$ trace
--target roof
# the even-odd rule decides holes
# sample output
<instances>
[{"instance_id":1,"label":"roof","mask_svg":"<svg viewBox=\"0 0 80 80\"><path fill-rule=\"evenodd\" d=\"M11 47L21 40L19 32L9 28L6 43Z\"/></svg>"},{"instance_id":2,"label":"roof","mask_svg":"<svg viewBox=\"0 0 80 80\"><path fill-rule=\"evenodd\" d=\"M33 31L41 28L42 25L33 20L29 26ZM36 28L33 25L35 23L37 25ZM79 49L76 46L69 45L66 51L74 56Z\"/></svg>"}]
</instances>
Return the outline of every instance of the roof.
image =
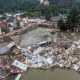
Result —
<instances>
[{"instance_id":1,"label":"roof","mask_svg":"<svg viewBox=\"0 0 80 80\"><path fill-rule=\"evenodd\" d=\"M2 68L0 68L0 76L2 76L4 72Z\"/></svg>"},{"instance_id":2,"label":"roof","mask_svg":"<svg viewBox=\"0 0 80 80\"><path fill-rule=\"evenodd\" d=\"M53 61L52 57L48 57L47 59L45 58L43 58L45 63L48 64L52 64L54 60Z\"/></svg>"},{"instance_id":3,"label":"roof","mask_svg":"<svg viewBox=\"0 0 80 80\"><path fill-rule=\"evenodd\" d=\"M18 74L18 75L15 80L20 80L21 76L21 74Z\"/></svg>"},{"instance_id":4,"label":"roof","mask_svg":"<svg viewBox=\"0 0 80 80\"><path fill-rule=\"evenodd\" d=\"M11 49L5 46L4 47L0 47L0 55L3 54L7 53L7 52Z\"/></svg>"},{"instance_id":5,"label":"roof","mask_svg":"<svg viewBox=\"0 0 80 80\"><path fill-rule=\"evenodd\" d=\"M47 58L46 61L50 64L54 63L53 62L52 58L50 57L51 58Z\"/></svg>"},{"instance_id":6,"label":"roof","mask_svg":"<svg viewBox=\"0 0 80 80\"><path fill-rule=\"evenodd\" d=\"M37 43L37 45L40 45L48 43L47 41L44 41Z\"/></svg>"},{"instance_id":7,"label":"roof","mask_svg":"<svg viewBox=\"0 0 80 80\"><path fill-rule=\"evenodd\" d=\"M12 65L13 65L25 71L27 70L27 65L23 64L23 63L16 60L15 60Z\"/></svg>"},{"instance_id":8,"label":"roof","mask_svg":"<svg viewBox=\"0 0 80 80\"><path fill-rule=\"evenodd\" d=\"M44 51L45 48L44 47L40 47L36 49L33 53L34 55L38 55L39 54L43 51Z\"/></svg>"},{"instance_id":9,"label":"roof","mask_svg":"<svg viewBox=\"0 0 80 80\"><path fill-rule=\"evenodd\" d=\"M79 66L75 65L73 65L73 69L76 70L80 69L79 68Z\"/></svg>"},{"instance_id":10,"label":"roof","mask_svg":"<svg viewBox=\"0 0 80 80\"><path fill-rule=\"evenodd\" d=\"M11 48L12 47L17 44L13 43L15 42L11 42L10 45L9 43L7 47Z\"/></svg>"},{"instance_id":11,"label":"roof","mask_svg":"<svg viewBox=\"0 0 80 80\"><path fill-rule=\"evenodd\" d=\"M33 56L30 50L23 48L22 47L21 52L22 54L26 56L30 59L32 59Z\"/></svg>"},{"instance_id":12,"label":"roof","mask_svg":"<svg viewBox=\"0 0 80 80\"><path fill-rule=\"evenodd\" d=\"M11 16L6 20L9 22L14 22L14 19L16 19L12 16Z\"/></svg>"}]
</instances>

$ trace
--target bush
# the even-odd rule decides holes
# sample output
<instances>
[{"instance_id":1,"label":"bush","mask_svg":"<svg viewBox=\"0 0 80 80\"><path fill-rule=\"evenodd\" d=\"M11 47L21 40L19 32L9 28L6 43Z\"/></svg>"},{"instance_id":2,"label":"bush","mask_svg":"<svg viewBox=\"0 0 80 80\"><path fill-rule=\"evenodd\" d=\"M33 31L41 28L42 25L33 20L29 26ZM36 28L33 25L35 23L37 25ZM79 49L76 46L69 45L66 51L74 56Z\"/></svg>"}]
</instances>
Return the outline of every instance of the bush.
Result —
<instances>
[{"instance_id":1,"label":"bush","mask_svg":"<svg viewBox=\"0 0 80 80\"><path fill-rule=\"evenodd\" d=\"M60 19L58 22L58 26L60 30L65 31L67 31L66 24L63 19Z\"/></svg>"}]
</instances>

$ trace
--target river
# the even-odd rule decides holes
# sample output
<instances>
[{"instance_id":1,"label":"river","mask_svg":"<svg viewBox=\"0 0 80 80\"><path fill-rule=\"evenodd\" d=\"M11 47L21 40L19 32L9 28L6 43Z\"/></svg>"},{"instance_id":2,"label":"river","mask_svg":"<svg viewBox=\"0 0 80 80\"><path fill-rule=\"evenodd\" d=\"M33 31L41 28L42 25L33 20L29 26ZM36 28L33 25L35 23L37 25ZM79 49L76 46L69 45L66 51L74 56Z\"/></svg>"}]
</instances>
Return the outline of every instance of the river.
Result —
<instances>
[{"instance_id":1,"label":"river","mask_svg":"<svg viewBox=\"0 0 80 80\"><path fill-rule=\"evenodd\" d=\"M24 73L23 74L20 80L80 80L80 73L76 72L78 71L73 70L61 69L57 68L55 69L49 69L45 70L35 69L31 69L27 71Z\"/></svg>"}]
</instances>

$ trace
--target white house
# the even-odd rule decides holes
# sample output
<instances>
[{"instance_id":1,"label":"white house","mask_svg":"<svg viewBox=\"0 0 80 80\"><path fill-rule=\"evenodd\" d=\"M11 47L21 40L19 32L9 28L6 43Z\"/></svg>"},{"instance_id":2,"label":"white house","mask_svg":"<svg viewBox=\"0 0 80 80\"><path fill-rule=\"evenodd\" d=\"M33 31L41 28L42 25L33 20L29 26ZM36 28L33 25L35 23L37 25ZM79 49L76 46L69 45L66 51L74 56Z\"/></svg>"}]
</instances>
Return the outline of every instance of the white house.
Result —
<instances>
[{"instance_id":1,"label":"white house","mask_svg":"<svg viewBox=\"0 0 80 80\"><path fill-rule=\"evenodd\" d=\"M44 0L43 3L45 5L49 5L49 1L48 0Z\"/></svg>"}]
</instances>

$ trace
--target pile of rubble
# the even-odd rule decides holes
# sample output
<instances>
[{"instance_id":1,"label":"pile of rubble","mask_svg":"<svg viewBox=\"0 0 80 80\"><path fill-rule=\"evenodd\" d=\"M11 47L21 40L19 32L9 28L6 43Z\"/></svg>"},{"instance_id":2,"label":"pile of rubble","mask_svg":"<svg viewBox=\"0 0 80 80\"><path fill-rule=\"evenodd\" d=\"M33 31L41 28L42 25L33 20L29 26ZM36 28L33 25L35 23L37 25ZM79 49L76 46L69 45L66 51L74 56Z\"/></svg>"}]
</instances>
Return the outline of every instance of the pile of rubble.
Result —
<instances>
[{"instance_id":1,"label":"pile of rubble","mask_svg":"<svg viewBox=\"0 0 80 80\"><path fill-rule=\"evenodd\" d=\"M46 68L44 69L54 67L67 68L76 69L74 70L80 71L80 60L79 55L80 55L78 50L80 49L80 40L78 41L73 42L70 46L66 46L66 44L64 48L62 45L62 43L53 42L53 46L50 42L43 41L45 42L38 43L34 46L33 44L33 46L29 46L26 48L22 48L19 46L18 46L13 42L12 42L8 45L2 48L0 48L0 51L3 53L0 53L0 77L1 77L3 73L1 72L4 71L5 71L5 68L8 72L9 73L21 73L25 71L29 68ZM1 51L2 50L4 51ZM76 52L78 53L75 53Z\"/></svg>"}]
</instances>

